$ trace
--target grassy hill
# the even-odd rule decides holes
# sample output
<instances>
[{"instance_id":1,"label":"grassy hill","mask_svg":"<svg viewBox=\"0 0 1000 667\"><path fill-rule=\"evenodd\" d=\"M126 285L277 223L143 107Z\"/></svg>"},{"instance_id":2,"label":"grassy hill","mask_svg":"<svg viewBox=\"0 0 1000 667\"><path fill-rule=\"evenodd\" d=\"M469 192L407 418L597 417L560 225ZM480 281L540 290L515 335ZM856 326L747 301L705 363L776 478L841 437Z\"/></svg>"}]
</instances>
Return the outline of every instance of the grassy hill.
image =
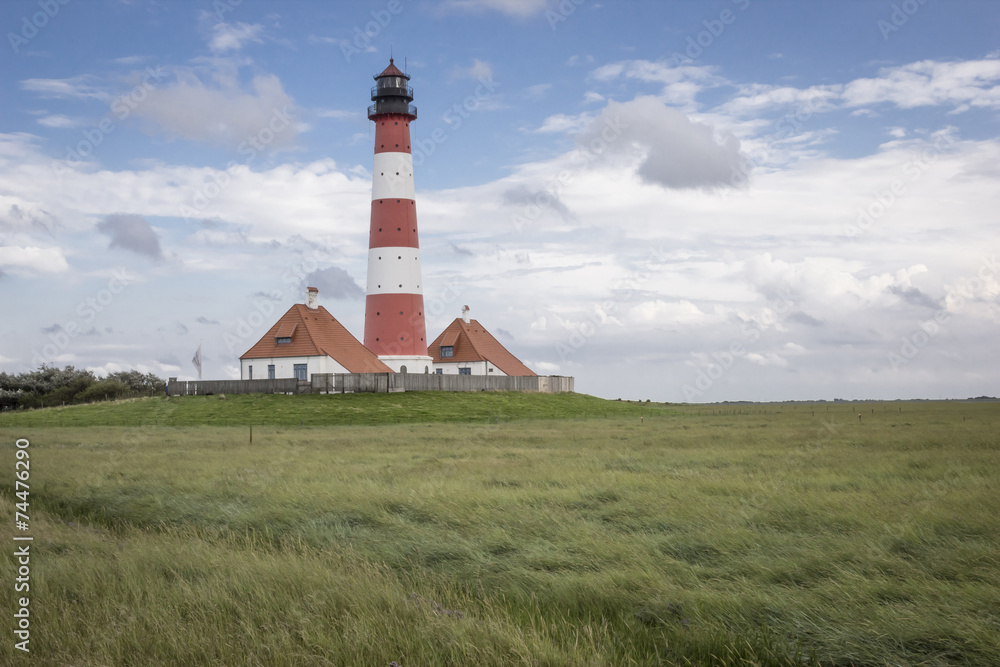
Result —
<instances>
[{"instance_id":1,"label":"grassy hill","mask_svg":"<svg viewBox=\"0 0 1000 667\"><path fill-rule=\"evenodd\" d=\"M233 426L253 425L286 426L371 425L402 423L497 423L527 419L571 419L637 416L667 410L662 404L643 404L606 400L583 394L532 394L509 392L460 393L442 392L407 392L386 394L351 394L290 396L269 394L214 396L154 397L0 414L0 427L101 426L193 426L200 425Z\"/></svg>"}]
</instances>

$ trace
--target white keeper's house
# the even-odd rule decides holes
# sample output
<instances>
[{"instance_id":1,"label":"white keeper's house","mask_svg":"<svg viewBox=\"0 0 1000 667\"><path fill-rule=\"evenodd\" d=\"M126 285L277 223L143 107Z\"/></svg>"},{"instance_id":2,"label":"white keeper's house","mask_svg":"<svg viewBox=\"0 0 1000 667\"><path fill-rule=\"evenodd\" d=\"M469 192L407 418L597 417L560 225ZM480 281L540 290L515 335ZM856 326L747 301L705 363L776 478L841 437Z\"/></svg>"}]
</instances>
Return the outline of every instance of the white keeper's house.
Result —
<instances>
[{"instance_id":1,"label":"white keeper's house","mask_svg":"<svg viewBox=\"0 0 1000 667\"><path fill-rule=\"evenodd\" d=\"M433 358L434 373L449 374L512 376L535 376L536 374L511 353L476 320L470 319L468 306L464 306L461 318L456 318L428 347L428 352Z\"/></svg>"},{"instance_id":2,"label":"white keeper's house","mask_svg":"<svg viewBox=\"0 0 1000 667\"><path fill-rule=\"evenodd\" d=\"M390 368L360 342L322 306L318 305L318 289L310 286L307 293L307 304L294 304L254 346L241 356L241 379L272 379L295 378L302 381L308 381L313 373L358 373L391 372Z\"/></svg>"}]
</instances>

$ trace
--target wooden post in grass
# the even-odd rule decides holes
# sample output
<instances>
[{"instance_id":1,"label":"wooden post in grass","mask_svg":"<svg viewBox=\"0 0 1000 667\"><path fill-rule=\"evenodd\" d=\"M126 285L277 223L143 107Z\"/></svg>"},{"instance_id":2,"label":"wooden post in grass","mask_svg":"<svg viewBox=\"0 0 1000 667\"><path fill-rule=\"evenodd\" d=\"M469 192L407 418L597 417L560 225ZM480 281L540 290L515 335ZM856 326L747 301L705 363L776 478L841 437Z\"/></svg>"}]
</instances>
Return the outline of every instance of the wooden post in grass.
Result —
<instances>
[{"instance_id":1,"label":"wooden post in grass","mask_svg":"<svg viewBox=\"0 0 1000 667\"><path fill-rule=\"evenodd\" d=\"M250 426L250 434L249 441L251 445L253 440L252 427L252 423Z\"/></svg>"}]
</instances>

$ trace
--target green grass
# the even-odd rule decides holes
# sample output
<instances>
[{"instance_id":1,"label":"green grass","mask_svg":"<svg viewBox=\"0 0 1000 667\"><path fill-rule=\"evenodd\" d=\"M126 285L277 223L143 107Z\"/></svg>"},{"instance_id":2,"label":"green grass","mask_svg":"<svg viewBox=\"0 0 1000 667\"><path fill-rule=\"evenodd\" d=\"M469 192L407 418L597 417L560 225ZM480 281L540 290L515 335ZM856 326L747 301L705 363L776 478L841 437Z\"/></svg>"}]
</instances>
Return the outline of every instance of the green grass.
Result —
<instances>
[{"instance_id":1,"label":"green grass","mask_svg":"<svg viewBox=\"0 0 1000 667\"><path fill-rule=\"evenodd\" d=\"M601 403L583 403L592 418L554 419L539 407L541 420L502 423L418 423L376 426L261 426L250 443L246 429L220 426L47 428L28 425L0 429L8 463L16 437L31 438L33 661L38 664L416 665L823 664L836 665L1000 665L1000 403L943 403L653 407L614 403L609 409L644 411L607 419L593 417ZM0 479L4 513L13 516L12 474ZM0 560L3 580L15 579L11 547ZM357 407L374 416L390 395ZM6 641L0 655L13 662L12 641ZM464 405L502 398L477 394ZM480 407L485 420L498 403Z\"/></svg>"},{"instance_id":2,"label":"green grass","mask_svg":"<svg viewBox=\"0 0 1000 667\"><path fill-rule=\"evenodd\" d=\"M365 425L425 422L464 422L491 423L527 419L563 419L626 416L665 410L662 404L643 404L605 400L583 394L531 394L510 392L454 393L444 392L403 392L383 394L304 395L300 396L259 394L255 395L152 397L0 414L0 427L55 426L134 426L261 425L284 426Z\"/></svg>"}]
</instances>

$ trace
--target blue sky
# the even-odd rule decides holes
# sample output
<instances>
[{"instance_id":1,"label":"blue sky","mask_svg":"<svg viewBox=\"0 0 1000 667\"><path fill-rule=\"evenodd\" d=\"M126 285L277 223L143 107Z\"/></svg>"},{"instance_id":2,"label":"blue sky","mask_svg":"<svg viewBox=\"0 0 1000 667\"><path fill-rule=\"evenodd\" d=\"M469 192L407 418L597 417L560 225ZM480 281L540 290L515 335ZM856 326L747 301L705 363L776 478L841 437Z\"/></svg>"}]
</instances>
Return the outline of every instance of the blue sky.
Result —
<instances>
[{"instance_id":1,"label":"blue sky","mask_svg":"<svg viewBox=\"0 0 1000 667\"><path fill-rule=\"evenodd\" d=\"M86 367L101 373L127 368L192 378L191 355L203 343L207 378L238 375L238 358L313 283L323 304L357 336L361 336L373 136L365 114L372 78L393 55L410 73L420 119L412 126L429 333L434 338L466 305L508 348L541 373L575 375L578 390L603 396L679 401L996 396L1000 315L998 128L1000 101L1000 8L993 2L910 0L906 2L595 2L588 0L410 0L373 2L14 0L0 4L0 86L0 370L19 372L45 363Z\"/></svg>"}]
</instances>

